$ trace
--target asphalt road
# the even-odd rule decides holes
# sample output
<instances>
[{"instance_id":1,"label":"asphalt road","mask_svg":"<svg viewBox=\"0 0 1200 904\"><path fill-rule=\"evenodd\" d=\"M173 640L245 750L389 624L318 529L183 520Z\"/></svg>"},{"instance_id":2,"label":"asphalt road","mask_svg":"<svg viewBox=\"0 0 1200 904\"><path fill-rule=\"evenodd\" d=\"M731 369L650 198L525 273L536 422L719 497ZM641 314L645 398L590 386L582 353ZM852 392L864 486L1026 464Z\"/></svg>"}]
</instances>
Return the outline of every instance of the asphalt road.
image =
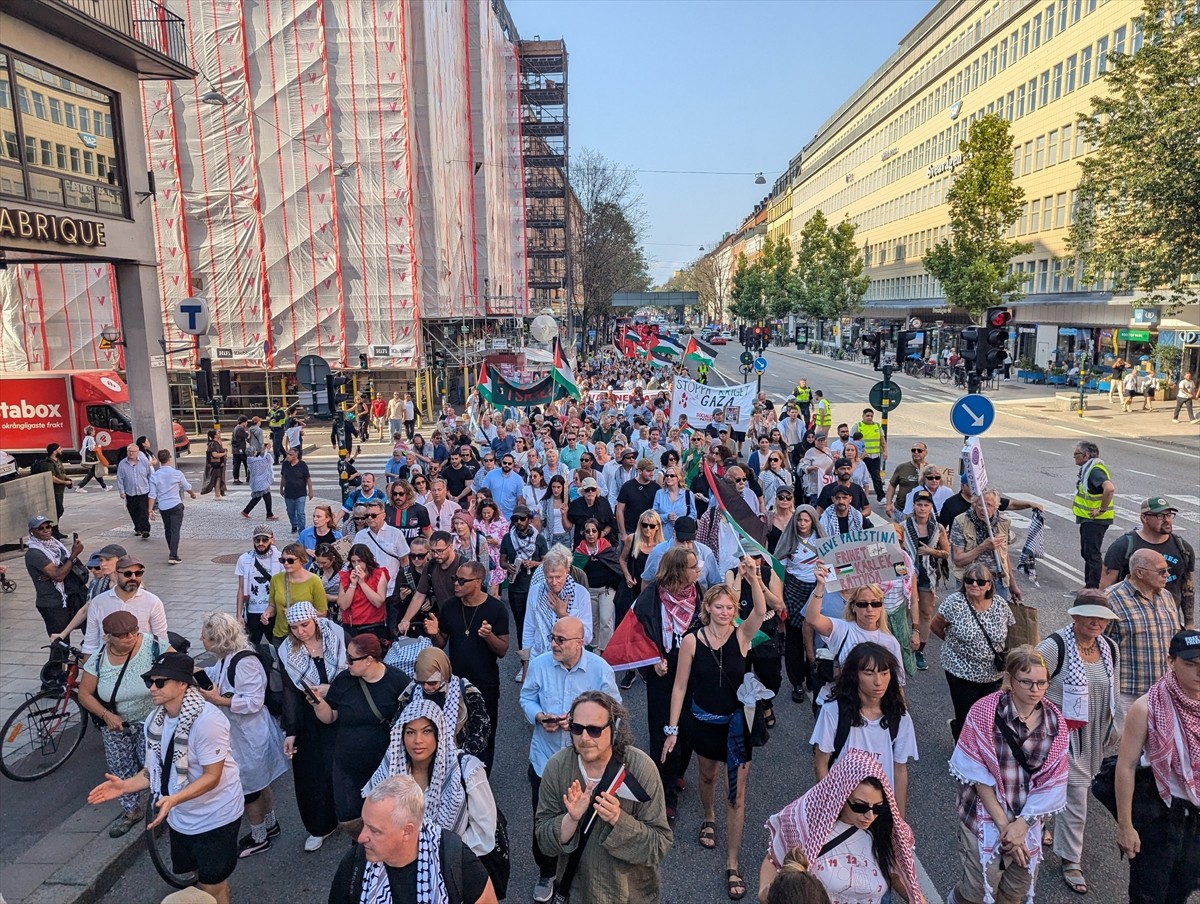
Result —
<instances>
[{"instance_id":1,"label":"asphalt road","mask_svg":"<svg viewBox=\"0 0 1200 904\"><path fill-rule=\"evenodd\" d=\"M1045 415L1035 392L1023 403L1019 394L1001 392L998 419L983 440L992 482L1008 495L1044 502L1048 513L1047 557L1039 569L1040 588L1025 586L1027 596L1038 605L1043 635L1065 624L1069 598L1082 582L1077 530L1068 516L1076 469L1069 454L1081 435L1094 436L1118 484L1118 517L1106 540L1110 541L1136 523L1138 502L1146 496L1164 494L1182 504L1177 529L1196 546L1200 529L1200 457L1195 446L1113 438L1088 425L1065 424ZM940 902L957 878L955 783L945 766L951 750L948 695L933 640L929 671L919 673L907 685L920 748L920 762L912 765L909 813L930 902ZM751 770L741 862L752 901L765 842L764 819L804 792L813 781L808 739L812 729L811 709L788 702L786 682L771 743L757 753ZM304 833L296 814L290 775L276 784L276 806L285 830L272 850L241 862L231 881L235 902L322 902L346 840L334 837L315 855L302 852ZM528 847L531 830L529 791L525 776L528 730L519 714L516 683L505 680L493 788L509 822L514 868L509 900L525 901L536 877ZM701 816L693 766L675 830L675 846L662 865L664 901L674 904L727 901L724 888L724 814L718 809L718 849L704 851L696 841ZM1106 904L1124 899L1128 870L1116 851L1113 819L1095 804L1088 826L1083 868L1092 892L1082 900L1062 884L1057 857L1049 852L1038 881L1037 901L1052 904L1089 900ZM863 369L805 355L800 360L770 351L762 387L776 403L803 375L833 402L834 423L857 420L870 386L878 377ZM906 399L890 418L891 443L902 459L912 438L928 442L931 462L951 467L957 459L962 440L950 428L947 411L955 395L930 382L899 377ZM144 854L103 900L127 904L157 904L166 891ZM646 740L644 686L639 681L627 694L640 744ZM719 357L716 368L737 378L737 347L728 346ZM515 670L515 654L502 667L506 678Z\"/></svg>"}]
</instances>

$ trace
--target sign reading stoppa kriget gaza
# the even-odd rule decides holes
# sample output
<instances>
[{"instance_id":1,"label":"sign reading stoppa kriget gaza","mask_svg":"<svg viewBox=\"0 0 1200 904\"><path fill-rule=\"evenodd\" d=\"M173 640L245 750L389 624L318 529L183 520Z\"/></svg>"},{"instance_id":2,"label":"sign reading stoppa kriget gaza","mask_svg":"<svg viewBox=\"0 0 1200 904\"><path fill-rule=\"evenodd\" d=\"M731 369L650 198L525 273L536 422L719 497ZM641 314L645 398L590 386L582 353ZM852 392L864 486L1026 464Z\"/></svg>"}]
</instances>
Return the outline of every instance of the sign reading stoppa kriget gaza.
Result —
<instances>
[{"instance_id":1,"label":"sign reading stoppa kriget gaza","mask_svg":"<svg viewBox=\"0 0 1200 904\"><path fill-rule=\"evenodd\" d=\"M894 530L888 528L880 530L859 530L821 540L816 547L817 554L828 569L826 584L829 590L846 591L873 584L880 584L907 575L904 553Z\"/></svg>"},{"instance_id":2,"label":"sign reading stoppa kriget gaza","mask_svg":"<svg viewBox=\"0 0 1200 904\"><path fill-rule=\"evenodd\" d=\"M676 377L673 386L671 416L676 423L680 414L686 415L691 426L702 429L712 422L714 410L725 410L725 422L731 425L731 430L744 431L748 429L753 407L755 384L744 384L725 387L707 386L691 379Z\"/></svg>"}]
</instances>

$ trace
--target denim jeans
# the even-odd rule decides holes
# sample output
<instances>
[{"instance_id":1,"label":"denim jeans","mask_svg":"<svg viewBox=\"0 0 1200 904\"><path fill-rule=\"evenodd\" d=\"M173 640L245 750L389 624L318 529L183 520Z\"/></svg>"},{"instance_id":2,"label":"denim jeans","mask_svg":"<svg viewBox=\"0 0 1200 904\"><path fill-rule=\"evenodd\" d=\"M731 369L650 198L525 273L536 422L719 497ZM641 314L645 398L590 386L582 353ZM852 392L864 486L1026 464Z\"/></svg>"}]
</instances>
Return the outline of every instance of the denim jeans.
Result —
<instances>
[{"instance_id":1,"label":"denim jeans","mask_svg":"<svg viewBox=\"0 0 1200 904\"><path fill-rule=\"evenodd\" d=\"M292 531L297 533L306 527L306 517L305 513L306 501L305 495L300 497L292 498L285 497L285 506Z\"/></svg>"}]
</instances>

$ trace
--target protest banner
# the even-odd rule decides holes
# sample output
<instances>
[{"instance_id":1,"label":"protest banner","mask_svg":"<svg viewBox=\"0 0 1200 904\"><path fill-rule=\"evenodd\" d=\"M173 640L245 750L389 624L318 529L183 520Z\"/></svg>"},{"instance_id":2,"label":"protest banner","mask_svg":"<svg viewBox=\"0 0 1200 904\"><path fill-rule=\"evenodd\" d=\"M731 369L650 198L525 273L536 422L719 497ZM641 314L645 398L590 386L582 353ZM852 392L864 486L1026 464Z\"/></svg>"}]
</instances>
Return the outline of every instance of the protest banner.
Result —
<instances>
[{"instance_id":1,"label":"protest banner","mask_svg":"<svg viewBox=\"0 0 1200 904\"><path fill-rule=\"evenodd\" d=\"M736 431L747 431L752 413L755 394L755 384L751 383L724 387L708 386L687 378L676 377L674 382L671 413L673 421L677 423L680 414L686 415L692 427L703 429L712 422L714 411L721 409L725 411L725 421Z\"/></svg>"},{"instance_id":2,"label":"protest banner","mask_svg":"<svg viewBox=\"0 0 1200 904\"><path fill-rule=\"evenodd\" d=\"M907 573L903 550L893 528L853 531L821 540L817 545L817 553L827 568L826 588L830 590L843 592L872 584L880 584L903 576Z\"/></svg>"}]
</instances>

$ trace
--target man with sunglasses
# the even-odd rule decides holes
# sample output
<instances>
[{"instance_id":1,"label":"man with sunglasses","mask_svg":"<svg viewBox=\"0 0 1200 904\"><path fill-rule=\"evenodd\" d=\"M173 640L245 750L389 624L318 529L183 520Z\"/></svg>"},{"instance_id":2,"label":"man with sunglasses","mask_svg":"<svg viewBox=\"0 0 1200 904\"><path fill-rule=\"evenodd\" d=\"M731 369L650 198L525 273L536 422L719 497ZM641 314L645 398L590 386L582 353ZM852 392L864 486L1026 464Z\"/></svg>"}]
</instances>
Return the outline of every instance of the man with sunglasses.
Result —
<instances>
[{"instance_id":1,"label":"man with sunglasses","mask_svg":"<svg viewBox=\"0 0 1200 904\"><path fill-rule=\"evenodd\" d=\"M424 636L424 616L418 617L420 613L436 612L454 598L454 580L460 564L464 561L453 549L453 537L448 531L436 530L429 537L429 560L425 563L414 595L398 625L398 633L408 636Z\"/></svg>"},{"instance_id":2,"label":"man with sunglasses","mask_svg":"<svg viewBox=\"0 0 1200 904\"><path fill-rule=\"evenodd\" d=\"M117 585L111 590L96 597L88 603L85 633L80 648L89 657L100 650L104 643L103 620L113 612L123 610L130 612L138 619L140 631L154 635L165 647L168 643L168 625L164 605L161 599L143 588L144 565L139 556L127 554L116 562Z\"/></svg>"},{"instance_id":3,"label":"man with sunglasses","mask_svg":"<svg viewBox=\"0 0 1200 904\"><path fill-rule=\"evenodd\" d=\"M446 649L454 674L466 678L480 690L491 720L488 742L480 757L490 774L494 758L500 689L499 662L507 653L509 645L509 623L507 611L501 601L487 593L487 567L479 562L461 562L453 579L454 597L425 620L425 628L435 646Z\"/></svg>"},{"instance_id":4,"label":"man with sunglasses","mask_svg":"<svg viewBox=\"0 0 1200 904\"><path fill-rule=\"evenodd\" d=\"M271 578L283 570L279 550L274 544L273 530L268 526L260 523L254 530L251 549L240 556L235 567L235 574L237 578L236 601L236 615L246 629L252 643L257 644L262 640L266 628L261 621L261 616L269 607L269 599Z\"/></svg>"},{"instance_id":5,"label":"man with sunglasses","mask_svg":"<svg viewBox=\"0 0 1200 904\"><path fill-rule=\"evenodd\" d=\"M397 636L398 621L416 592L425 568L430 559L428 538L420 534L409 541L409 553L406 563L402 566L396 580L394 592L388 597L386 604L388 633L391 638Z\"/></svg>"},{"instance_id":6,"label":"man with sunglasses","mask_svg":"<svg viewBox=\"0 0 1200 904\"><path fill-rule=\"evenodd\" d=\"M654 462L647 458L640 458L636 463L636 473L634 479L625 482L618 491L615 516L620 533L621 540L636 530L637 521L644 512L652 508L659 486L653 480L655 469ZM630 452L627 448L625 456Z\"/></svg>"},{"instance_id":7,"label":"man with sunglasses","mask_svg":"<svg viewBox=\"0 0 1200 904\"><path fill-rule=\"evenodd\" d=\"M1141 526L1116 539L1106 551L1100 588L1105 589L1127 578L1130 573L1130 558L1139 549L1149 549L1163 556L1168 568L1166 589L1174 598L1181 611L1185 627L1194 627L1196 554L1189 542L1173 530L1178 509L1164 497L1157 496L1145 500L1140 507Z\"/></svg>"},{"instance_id":8,"label":"man with sunglasses","mask_svg":"<svg viewBox=\"0 0 1200 904\"><path fill-rule=\"evenodd\" d=\"M886 492L885 513L889 519L896 520L897 509L903 511L909 494L919 483L926 463L927 447L923 441L915 441L910 448L910 461L896 465L888 482Z\"/></svg>"},{"instance_id":9,"label":"man with sunglasses","mask_svg":"<svg viewBox=\"0 0 1200 904\"><path fill-rule=\"evenodd\" d=\"M584 626L579 619L568 616L555 622L550 638L550 650L533 658L520 693L520 704L526 718L534 727L530 743L527 775L532 789L532 805L536 815L543 772L547 763L554 754L571 746L572 737L569 727L571 705L578 696L587 691L602 691L619 702L621 698L612 667L598 655L585 649ZM531 895L535 902L549 901L552 896L558 858L544 855L534 838L532 846L533 856L539 870L539 879Z\"/></svg>"},{"instance_id":10,"label":"man with sunglasses","mask_svg":"<svg viewBox=\"0 0 1200 904\"><path fill-rule=\"evenodd\" d=\"M366 503L366 525L355 533L353 540L354 544L363 544L372 550L379 566L386 568L389 576L386 594L389 598L395 591L397 578L408 558L409 546L402 531L385 522L385 505L382 500L374 499Z\"/></svg>"},{"instance_id":11,"label":"man with sunglasses","mask_svg":"<svg viewBox=\"0 0 1200 904\"><path fill-rule=\"evenodd\" d=\"M524 482L515 471L515 459L511 453L504 453L500 460L500 469L492 471L481 483L481 488L489 491L505 520L509 520L519 501L523 499Z\"/></svg>"},{"instance_id":12,"label":"man with sunglasses","mask_svg":"<svg viewBox=\"0 0 1200 904\"><path fill-rule=\"evenodd\" d=\"M361 482L359 487L347 495L342 505L342 516L343 520L352 515L356 506L365 504L375 500L386 505L387 499L382 490L376 486L374 473L365 472L360 475ZM349 527L348 523L345 527Z\"/></svg>"}]
</instances>

